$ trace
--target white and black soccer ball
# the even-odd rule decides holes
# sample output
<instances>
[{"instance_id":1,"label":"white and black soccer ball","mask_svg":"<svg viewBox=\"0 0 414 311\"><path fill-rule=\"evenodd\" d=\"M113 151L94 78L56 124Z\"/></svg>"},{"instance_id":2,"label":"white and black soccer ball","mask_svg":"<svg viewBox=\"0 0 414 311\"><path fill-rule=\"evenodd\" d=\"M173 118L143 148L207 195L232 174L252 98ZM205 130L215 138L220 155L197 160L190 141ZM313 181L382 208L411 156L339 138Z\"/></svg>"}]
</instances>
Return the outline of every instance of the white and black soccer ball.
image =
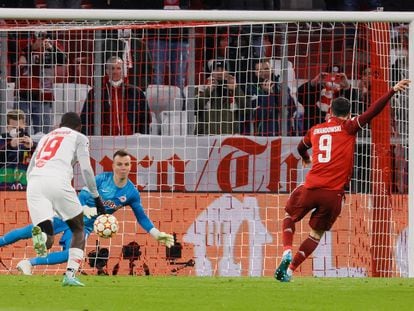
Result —
<instances>
[{"instance_id":1,"label":"white and black soccer ball","mask_svg":"<svg viewBox=\"0 0 414 311\"><path fill-rule=\"evenodd\" d=\"M94 231L99 237L106 238L110 238L114 235L116 234L119 229L119 225L117 220L116 217L110 214L105 214L98 216L94 222Z\"/></svg>"}]
</instances>

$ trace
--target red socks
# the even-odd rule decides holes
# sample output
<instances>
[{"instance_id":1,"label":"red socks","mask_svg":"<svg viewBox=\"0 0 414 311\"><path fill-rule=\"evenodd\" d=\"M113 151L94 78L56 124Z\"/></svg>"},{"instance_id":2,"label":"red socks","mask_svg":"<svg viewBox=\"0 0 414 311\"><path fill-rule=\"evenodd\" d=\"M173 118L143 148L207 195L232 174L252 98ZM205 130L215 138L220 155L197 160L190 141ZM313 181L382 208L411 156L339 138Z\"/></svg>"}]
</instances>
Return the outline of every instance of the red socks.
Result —
<instances>
[{"instance_id":1,"label":"red socks","mask_svg":"<svg viewBox=\"0 0 414 311\"><path fill-rule=\"evenodd\" d=\"M304 240L300 246L298 251L295 255L289 267L291 269L294 271L309 255L311 255L318 245L320 241L321 240L310 236L308 236L308 238Z\"/></svg>"},{"instance_id":2,"label":"red socks","mask_svg":"<svg viewBox=\"0 0 414 311\"><path fill-rule=\"evenodd\" d=\"M295 231L295 224L291 218L290 216L286 216L283 220L282 229L283 227L282 236L282 240L284 248L284 250L293 248L292 247L293 240L293 236Z\"/></svg>"}]
</instances>

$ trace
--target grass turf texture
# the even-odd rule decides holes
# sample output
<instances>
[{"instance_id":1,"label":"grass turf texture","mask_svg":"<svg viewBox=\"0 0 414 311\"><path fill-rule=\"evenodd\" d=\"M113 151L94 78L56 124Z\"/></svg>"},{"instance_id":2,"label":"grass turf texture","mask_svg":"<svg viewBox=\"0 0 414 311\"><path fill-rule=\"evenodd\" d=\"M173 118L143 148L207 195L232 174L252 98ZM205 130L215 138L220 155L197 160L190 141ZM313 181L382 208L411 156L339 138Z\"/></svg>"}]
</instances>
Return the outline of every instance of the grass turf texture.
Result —
<instances>
[{"instance_id":1,"label":"grass turf texture","mask_svg":"<svg viewBox=\"0 0 414 311\"><path fill-rule=\"evenodd\" d=\"M80 276L81 281L85 283L87 287L61 287L61 276L29 276L1 275L0 280L0 310L91 310L155 310L198 310L336 310L394 310L414 310L414 279L396 278L296 278L290 283L281 283L271 278L244 278L191 277L93 276Z\"/></svg>"}]
</instances>

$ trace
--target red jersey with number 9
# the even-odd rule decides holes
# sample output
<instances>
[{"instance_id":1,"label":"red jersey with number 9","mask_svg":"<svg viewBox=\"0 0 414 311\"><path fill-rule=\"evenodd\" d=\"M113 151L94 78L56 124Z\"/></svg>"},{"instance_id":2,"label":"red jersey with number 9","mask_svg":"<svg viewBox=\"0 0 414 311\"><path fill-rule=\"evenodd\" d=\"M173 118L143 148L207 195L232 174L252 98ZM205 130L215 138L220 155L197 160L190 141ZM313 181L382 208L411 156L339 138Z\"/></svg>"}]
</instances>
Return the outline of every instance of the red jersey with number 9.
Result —
<instances>
[{"instance_id":1,"label":"red jersey with number 9","mask_svg":"<svg viewBox=\"0 0 414 311\"><path fill-rule=\"evenodd\" d=\"M356 134L360 127L358 121L358 117L351 119L345 120L335 117L331 117L328 121L317 125L311 128L304 137L303 142L307 147L312 147L312 167L306 176L305 187L309 189L320 188L331 190L342 190L349 181L352 175L354 151L356 139Z\"/></svg>"}]
</instances>

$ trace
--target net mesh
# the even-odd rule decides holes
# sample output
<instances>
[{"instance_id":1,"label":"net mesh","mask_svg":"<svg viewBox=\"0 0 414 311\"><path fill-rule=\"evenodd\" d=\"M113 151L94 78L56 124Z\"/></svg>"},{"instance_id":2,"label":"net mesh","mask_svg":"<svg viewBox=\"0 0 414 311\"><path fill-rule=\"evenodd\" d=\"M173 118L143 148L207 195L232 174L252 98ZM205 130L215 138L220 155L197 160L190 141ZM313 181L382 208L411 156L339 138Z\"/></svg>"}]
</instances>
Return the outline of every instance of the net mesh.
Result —
<instances>
[{"instance_id":1,"label":"net mesh","mask_svg":"<svg viewBox=\"0 0 414 311\"><path fill-rule=\"evenodd\" d=\"M112 155L116 149L125 148L134 156L130 178L141 192L144 209L159 230L176 233L177 243L173 251L169 253L141 229L128 206L116 213L121 231L111 240L99 240L93 233L88 240L86 253L104 248L109 248L109 259L103 270L117 274L249 275L253 276L272 275L282 253L281 223L288 194L304 180L307 170L302 167L296 147L302 136L311 126L325 120L332 99L342 95L352 100L352 115L358 115L400 79L408 76L408 25L389 23L302 22L298 23L247 23L95 22L72 23L63 22L8 21L1 26L1 47L7 53L2 62L2 125L6 124L6 112L21 108L25 113L29 133L35 141L58 124L64 112L75 111L81 114L85 123L85 133L90 137L92 162L96 173L111 170ZM405 93L394 97L389 106L359 134L355 150L353 178L347 190L346 203L334 228L326 234L312 257L299 268L297 275L336 276L407 276L407 266L408 104L408 97ZM24 172L30 153L23 149L19 159L9 157L6 143L2 167L0 233L29 224L24 191L26 183ZM1 273L10 273L20 259L35 256L29 239L0 249L3 266ZM295 250L309 232L306 219L298 224L294 244ZM140 256L126 257L122 248L135 240L140 246ZM66 264L34 267L36 273L61 273ZM87 259L82 268L87 274L100 270ZM80 174L76 171L74 185L79 190L83 186ZM56 243L53 250L61 249Z\"/></svg>"}]
</instances>

